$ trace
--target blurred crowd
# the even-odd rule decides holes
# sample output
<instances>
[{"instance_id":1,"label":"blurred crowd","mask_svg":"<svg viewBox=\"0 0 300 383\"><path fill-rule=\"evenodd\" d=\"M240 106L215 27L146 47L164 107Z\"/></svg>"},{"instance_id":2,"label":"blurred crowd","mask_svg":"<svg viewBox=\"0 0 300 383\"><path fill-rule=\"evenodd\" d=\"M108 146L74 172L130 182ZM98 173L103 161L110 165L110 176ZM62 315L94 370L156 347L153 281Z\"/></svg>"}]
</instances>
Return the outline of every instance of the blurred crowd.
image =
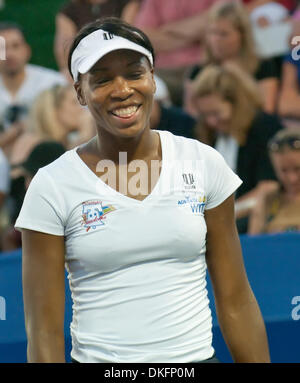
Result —
<instances>
[{"instance_id":1,"label":"blurred crowd","mask_svg":"<svg viewBox=\"0 0 300 383\"><path fill-rule=\"evenodd\" d=\"M79 106L68 69L68 48L77 32L83 25L100 17L115 16L139 27L149 36L156 53L155 73L157 86L151 119L151 128L170 131L174 134L196 139L214 147L244 182L236 194L236 216L239 233L258 234L300 230L300 1L292 0L112 0L72 0L64 3L56 16L53 52L57 63L57 71L31 64L31 49L21 26L10 20L0 23L0 36L5 39L5 60L0 60L0 252L21 248L21 236L13 227L30 181L39 168L53 161L66 151L87 141L96 134L88 109Z\"/></svg>"}]
</instances>

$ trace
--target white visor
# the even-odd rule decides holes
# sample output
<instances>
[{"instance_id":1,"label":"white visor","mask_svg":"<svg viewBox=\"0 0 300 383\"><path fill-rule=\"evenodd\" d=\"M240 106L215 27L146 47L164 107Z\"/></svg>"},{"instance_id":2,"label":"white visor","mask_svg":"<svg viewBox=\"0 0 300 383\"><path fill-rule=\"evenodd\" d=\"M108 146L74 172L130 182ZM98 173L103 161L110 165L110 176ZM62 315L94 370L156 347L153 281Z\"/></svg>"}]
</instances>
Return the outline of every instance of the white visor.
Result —
<instances>
[{"instance_id":1,"label":"white visor","mask_svg":"<svg viewBox=\"0 0 300 383\"><path fill-rule=\"evenodd\" d=\"M100 29L83 38L73 52L71 60L71 70L74 81L77 81L79 73L83 74L88 72L96 63L100 59L107 54L115 50L126 49L138 52L146 56L153 67L153 57L150 51L143 47L131 41L103 30Z\"/></svg>"}]
</instances>

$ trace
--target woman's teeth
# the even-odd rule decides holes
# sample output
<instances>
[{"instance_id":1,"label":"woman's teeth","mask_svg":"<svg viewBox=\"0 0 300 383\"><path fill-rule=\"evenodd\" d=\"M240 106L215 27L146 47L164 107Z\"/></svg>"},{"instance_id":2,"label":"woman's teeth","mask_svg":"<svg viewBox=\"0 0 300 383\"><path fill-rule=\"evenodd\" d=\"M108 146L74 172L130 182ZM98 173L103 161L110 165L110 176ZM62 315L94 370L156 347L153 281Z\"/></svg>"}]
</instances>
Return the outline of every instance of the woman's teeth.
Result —
<instances>
[{"instance_id":1,"label":"woman's teeth","mask_svg":"<svg viewBox=\"0 0 300 383\"><path fill-rule=\"evenodd\" d=\"M138 106L129 106L131 107L117 109L112 112L115 115L119 117L127 118L130 117L135 114L138 108Z\"/></svg>"}]
</instances>

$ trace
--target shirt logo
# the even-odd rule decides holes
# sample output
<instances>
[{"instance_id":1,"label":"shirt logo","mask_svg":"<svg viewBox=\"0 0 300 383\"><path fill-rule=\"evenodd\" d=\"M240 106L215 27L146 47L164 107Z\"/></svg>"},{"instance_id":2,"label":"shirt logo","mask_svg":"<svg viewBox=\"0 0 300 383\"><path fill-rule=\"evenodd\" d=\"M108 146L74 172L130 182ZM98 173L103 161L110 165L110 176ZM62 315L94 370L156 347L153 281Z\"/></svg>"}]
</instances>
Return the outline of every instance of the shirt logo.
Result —
<instances>
[{"instance_id":1,"label":"shirt logo","mask_svg":"<svg viewBox=\"0 0 300 383\"><path fill-rule=\"evenodd\" d=\"M195 176L191 173L183 173L182 175L184 183L184 189L187 190L196 189L194 177Z\"/></svg>"},{"instance_id":2,"label":"shirt logo","mask_svg":"<svg viewBox=\"0 0 300 383\"><path fill-rule=\"evenodd\" d=\"M198 214L203 215L205 210L206 201L206 197L205 196L191 197L187 195L184 199L178 200L178 205L181 206L185 205L189 205L193 214Z\"/></svg>"},{"instance_id":3,"label":"shirt logo","mask_svg":"<svg viewBox=\"0 0 300 383\"><path fill-rule=\"evenodd\" d=\"M82 203L82 224L86 229L87 233L91 228L95 230L97 226L102 226L106 223L102 222L106 219L106 215L111 212L115 210L117 210L111 205L103 205L103 202L99 200L89 200L91 201L86 201Z\"/></svg>"}]
</instances>

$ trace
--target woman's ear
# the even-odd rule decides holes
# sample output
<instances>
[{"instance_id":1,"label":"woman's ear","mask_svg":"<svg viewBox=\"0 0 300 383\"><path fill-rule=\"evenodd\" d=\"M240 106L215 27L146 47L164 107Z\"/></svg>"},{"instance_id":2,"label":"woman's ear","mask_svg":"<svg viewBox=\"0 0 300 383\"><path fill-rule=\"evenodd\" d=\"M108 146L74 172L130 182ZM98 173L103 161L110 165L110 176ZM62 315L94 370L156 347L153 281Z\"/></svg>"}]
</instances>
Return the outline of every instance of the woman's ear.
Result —
<instances>
[{"instance_id":1,"label":"woman's ear","mask_svg":"<svg viewBox=\"0 0 300 383\"><path fill-rule=\"evenodd\" d=\"M153 96L155 94L156 90L156 84L154 76L154 70L152 67L151 71L153 86Z\"/></svg>"},{"instance_id":2,"label":"woman's ear","mask_svg":"<svg viewBox=\"0 0 300 383\"><path fill-rule=\"evenodd\" d=\"M82 85L80 81L76 81L78 82L75 82L74 87L76 91L78 102L79 100L80 105L85 106L88 104L86 103L82 88Z\"/></svg>"}]
</instances>

